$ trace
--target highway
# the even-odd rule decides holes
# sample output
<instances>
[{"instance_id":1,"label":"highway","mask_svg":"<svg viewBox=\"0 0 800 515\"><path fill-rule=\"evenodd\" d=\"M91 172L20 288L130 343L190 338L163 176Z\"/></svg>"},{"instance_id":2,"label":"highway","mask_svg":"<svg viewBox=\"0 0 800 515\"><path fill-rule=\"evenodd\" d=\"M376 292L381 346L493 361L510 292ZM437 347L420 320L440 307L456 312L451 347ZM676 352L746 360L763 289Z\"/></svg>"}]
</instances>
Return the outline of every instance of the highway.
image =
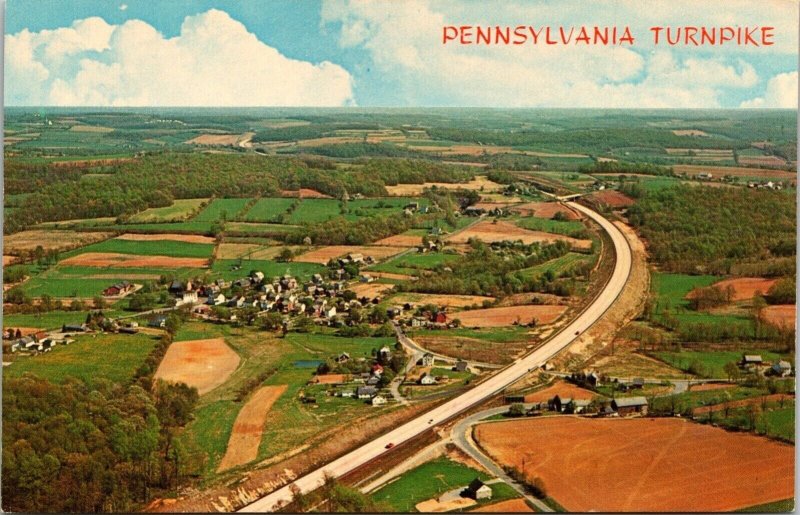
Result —
<instances>
[{"instance_id":1,"label":"highway","mask_svg":"<svg viewBox=\"0 0 800 515\"><path fill-rule=\"evenodd\" d=\"M397 445L412 438L493 396L528 373L532 369L538 368L566 347L600 318L615 301L624 288L629 276L632 262L631 251L626 238L612 223L593 210L572 202L564 203L583 213L598 223L610 236L614 246L616 257L614 270L605 288L594 301L571 323L538 348L461 395L435 408L312 472L242 508L240 512L270 512L278 510L292 499L292 489L297 488L303 492L312 491L322 484L325 476L339 477L385 453L387 444Z\"/></svg>"}]
</instances>

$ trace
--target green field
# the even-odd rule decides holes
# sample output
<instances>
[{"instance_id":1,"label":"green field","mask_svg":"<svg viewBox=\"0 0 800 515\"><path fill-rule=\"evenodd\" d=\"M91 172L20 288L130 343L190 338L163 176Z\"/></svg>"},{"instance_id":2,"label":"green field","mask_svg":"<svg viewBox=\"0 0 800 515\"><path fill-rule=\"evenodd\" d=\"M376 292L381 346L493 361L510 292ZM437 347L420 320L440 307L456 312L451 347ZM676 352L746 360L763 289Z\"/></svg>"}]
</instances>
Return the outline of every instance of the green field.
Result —
<instances>
[{"instance_id":1,"label":"green field","mask_svg":"<svg viewBox=\"0 0 800 515\"><path fill-rule=\"evenodd\" d=\"M82 311L53 311L36 314L3 314L3 328L30 327L44 329L60 329L63 325L80 324L86 320L89 311L84 310ZM119 316L121 312L112 309L108 309L103 312L109 316Z\"/></svg>"},{"instance_id":2,"label":"green field","mask_svg":"<svg viewBox=\"0 0 800 515\"><path fill-rule=\"evenodd\" d=\"M199 208L202 203L209 199L181 199L175 200L171 206L156 208L150 208L134 215L128 221L132 223L152 223L181 221L186 219Z\"/></svg>"},{"instance_id":3,"label":"green field","mask_svg":"<svg viewBox=\"0 0 800 515\"><path fill-rule=\"evenodd\" d=\"M428 330L410 331L409 336L419 335L419 336L442 337L455 337L470 338L498 343L505 343L525 341L528 337L527 334L529 328L522 326L508 326L510 327L487 328L477 329L461 328L441 330Z\"/></svg>"},{"instance_id":4,"label":"green field","mask_svg":"<svg viewBox=\"0 0 800 515\"><path fill-rule=\"evenodd\" d=\"M573 220L556 220L544 218L532 217L525 217L515 220L516 225L527 229L541 231L555 234L559 234L576 237L582 236L586 233L586 229L581 222Z\"/></svg>"},{"instance_id":5,"label":"green field","mask_svg":"<svg viewBox=\"0 0 800 515\"><path fill-rule=\"evenodd\" d=\"M322 265L313 263L293 262L286 263L266 260L232 259L215 260L211 268L212 276L216 278L222 278L225 280L231 280L247 276L251 270L260 271L268 278L280 276L287 274L292 275L300 281L306 281L312 276L317 273L324 273L327 269ZM232 270L233 265L241 265L241 270Z\"/></svg>"},{"instance_id":6,"label":"green field","mask_svg":"<svg viewBox=\"0 0 800 515\"><path fill-rule=\"evenodd\" d=\"M795 507L795 503L794 499L787 499L785 500L768 503L736 510L737 512L752 513L789 513L794 511Z\"/></svg>"},{"instance_id":7,"label":"green field","mask_svg":"<svg viewBox=\"0 0 800 515\"><path fill-rule=\"evenodd\" d=\"M10 366L4 367L3 374L9 377L18 377L27 372L55 382L61 382L67 377L76 377L90 384L99 379L104 379L117 383L123 383L131 379L135 371L155 345L157 338L142 333L133 335L105 334L96 334L75 336L75 342L67 346L57 345L50 352L36 356L21 356Z\"/></svg>"},{"instance_id":8,"label":"green field","mask_svg":"<svg viewBox=\"0 0 800 515\"><path fill-rule=\"evenodd\" d=\"M33 297L39 297L44 294L54 297L69 297L88 298L101 294L103 289L125 279L134 284L142 284L149 281L157 281L161 274L171 277L182 279L194 276L198 273L198 269L188 268L182 268L163 270L132 268L58 266L57 266L32 277L21 285L23 290Z\"/></svg>"},{"instance_id":9,"label":"green field","mask_svg":"<svg viewBox=\"0 0 800 515\"><path fill-rule=\"evenodd\" d=\"M224 220L234 220L246 206L250 200L246 198L232 198L230 199L215 199L204 209L196 216L191 220L201 222L214 222Z\"/></svg>"},{"instance_id":10,"label":"green field","mask_svg":"<svg viewBox=\"0 0 800 515\"><path fill-rule=\"evenodd\" d=\"M416 504L433 498L440 494L459 487L466 487L475 477L485 481L490 478L484 473L443 457L423 464L405 473L398 479L370 494L373 500L386 505L398 512L414 512ZM490 485L493 491L491 500L484 500L479 504L487 504L520 496L512 488L503 483Z\"/></svg>"},{"instance_id":11,"label":"green field","mask_svg":"<svg viewBox=\"0 0 800 515\"><path fill-rule=\"evenodd\" d=\"M213 252L214 244L192 243L168 240L148 241L140 241L116 239L110 239L87 246L64 256L95 252L115 253L137 255L154 255L176 257L185 257L208 258Z\"/></svg>"},{"instance_id":12,"label":"green field","mask_svg":"<svg viewBox=\"0 0 800 515\"><path fill-rule=\"evenodd\" d=\"M671 316L684 323L703 324L721 324L740 325L746 328L752 327L752 320L745 316L712 314L700 311L691 310L689 301L685 297L692 289L706 287L711 285L723 279L722 277L707 275L692 275L665 273L652 273L652 281L651 288L657 297L654 313L658 319L667 310Z\"/></svg>"},{"instance_id":13,"label":"green field","mask_svg":"<svg viewBox=\"0 0 800 515\"><path fill-rule=\"evenodd\" d=\"M291 224L310 224L323 222L343 215L341 211L341 204L339 200L331 199L304 199L288 218L287 222Z\"/></svg>"},{"instance_id":14,"label":"green field","mask_svg":"<svg viewBox=\"0 0 800 515\"><path fill-rule=\"evenodd\" d=\"M724 371L725 364L732 362L740 362L743 354L755 354L760 355L764 361L778 361L784 357L779 354L768 351L753 349L738 351L683 351L677 352L665 351L653 353L655 356L674 367L687 372L695 361L700 365L703 377L725 379L727 377Z\"/></svg>"},{"instance_id":15,"label":"green field","mask_svg":"<svg viewBox=\"0 0 800 515\"><path fill-rule=\"evenodd\" d=\"M422 270L431 270L440 265L444 265L459 260L460 256L455 254L433 253L420 254L418 253L412 253L403 255L372 267L369 269L382 272L405 274L415 274Z\"/></svg>"},{"instance_id":16,"label":"green field","mask_svg":"<svg viewBox=\"0 0 800 515\"><path fill-rule=\"evenodd\" d=\"M226 232L244 233L246 235L260 235L283 234L292 232L296 230L298 226L285 224L257 223L230 222L226 224Z\"/></svg>"},{"instance_id":17,"label":"green field","mask_svg":"<svg viewBox=\"0 0 800 515\"><path fill-rule=\"evenodd\" d=\"M286 213L289 208L296 200L289 198L261 198L249 209L243 218L244 221L251 222L269 222L278 221L280 217Z\"/></svg>"},{"instance_id":18,"label":"green field","mask_svg":"<svg viewBox=\"0 0 800 515\"><path fill-rule=\"evenodd\" d=\"M582 253L569 252L569 253L541 264L521 270L520 273L527 278L531 278L539 276L551 270L557 278L562 273L567 272L583 263L591 261L593 258Z\"/></svg>"}]
</instances>

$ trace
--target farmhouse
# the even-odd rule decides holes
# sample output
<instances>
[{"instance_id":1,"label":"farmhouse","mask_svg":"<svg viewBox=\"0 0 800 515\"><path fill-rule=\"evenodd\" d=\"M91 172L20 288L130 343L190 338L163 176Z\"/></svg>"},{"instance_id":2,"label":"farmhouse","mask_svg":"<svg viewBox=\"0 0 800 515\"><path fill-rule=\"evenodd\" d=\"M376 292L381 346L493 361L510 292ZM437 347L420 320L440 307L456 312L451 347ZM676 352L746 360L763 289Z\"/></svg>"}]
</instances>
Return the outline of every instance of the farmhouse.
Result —
<instances>
[{"instance_id":1,"label":"farmhouse","mask_svg":"<svg viewBox=\"0 0 800 515\"><path fill-rule=\"evenodd\" d=\"M421 362L422 366L426 367L429 366L433 366L434 362L434 358L433 354L427 352L423 354Z\"/></svg>"},{"instance_id":2,"label":"farmhouse","mask_svg":"<svg viewBox=\"0 0 800 515\"><path fill-rule=\"evenodd\" d=\"M761 355L743 355L740 365L741 367L749 370L758 368L758 367L762 366L763 362Z\"/></svg>"},{"instance_id":3,"label":"farmhouse","mask_svg":"<svg viewBox=\"0 0 800 515\"><path fill-rule=\"evenodd\" d=\"M632 381L629 386L632 389L643 389L645 384L645 382L644 378L639 377L635 377Z\"/></svg>"},{"instance_id":4,"label":"farmhouse","mask_svg":"<svg viewBox=\"0 0 800 515\"><path fill-rule=\"evenodd\" d=\"M468 486L465 491L465 495L476 500L491 499L492 495L492 489L477 477Z\"/></svg>"},{"instance_id":5,"label":"farmhouse","mask_svg":"<svg viewBox=\"0 0 800 515\"><path fill-rule=\"evenodd\" d=\"M460 372L464 372L467 371L468 365L469 364L465 361L457 361L453 367L454 371Z\"/></svg>"},{"instance_id":6,"label":"farmhouse","mask_svg":"<svg viewBox=\"0 0 800 515\"><path fill-rule=\"evenodd\" d=\"M373 386L365 386L363 387L358 387L356 392L356 396L360 399L370 399L377 394L377 388Z\"/></svg>"},{"instance_id":7,"label":"farmhouse","mask_svg":"<svg viewBox=\"0 0 800 515\"><path fill-rule=\"evenodd\" d=\"M430 374L426 373L421 376L419 380L419 384L424 385L433 385L437 383L436 379Z\"/></svg>"},{"instance_id":8,"label":"farmhouse","mask_svg":"<svg viewBox=\"0 0 800 515\"><path fill-rule=\"evenodd\" d=\"M149 320L148 325L149 327L160 328L164 328L166 325L167 316L159 315Z\"/></svg>"},{"instance_id":9,"label":"farmhouse","mask_svg":"<svg viewBox=\"0 0 800 515\"><path fill-rule=\"evenodd\" d=\"M637 414L646 415L647 413L648 404L646 398L638 396L640 397L626 397L613 399L611 407L621 416L628 416Z\"/></svg>"},{"instance_id":10,"label":"farmhouse","mask_svg":"<svg viewBox=\"0 0 800 515\"><path fill-rule=\"evenodd\" d=\"M336 358L336 362L340 364L343 363L349 362L351 358L348 352L343 352Z\"/></svg>"},{"instance_id":11,"label":"farmhouse","mask_svg":"<svg viewBox=\"0 0 800 515\"><path fill-rule=\"evenodd\" d=\"M116 296L121 295L130 291L133 287L133 285L127 281L123 281L110 286L103 290L103 296Z\"/></svg>"},{"instance_id":12,"label":"farmhouse","mask_svg":"<svg viewBox=\"0 0 800 515\"><path fill-rule=\"evenodd\" d=\"M381 395L377 395L371 399L371 403L373 406L384 405L387 403L387 399Z\"/></svg>"}]
</instances>

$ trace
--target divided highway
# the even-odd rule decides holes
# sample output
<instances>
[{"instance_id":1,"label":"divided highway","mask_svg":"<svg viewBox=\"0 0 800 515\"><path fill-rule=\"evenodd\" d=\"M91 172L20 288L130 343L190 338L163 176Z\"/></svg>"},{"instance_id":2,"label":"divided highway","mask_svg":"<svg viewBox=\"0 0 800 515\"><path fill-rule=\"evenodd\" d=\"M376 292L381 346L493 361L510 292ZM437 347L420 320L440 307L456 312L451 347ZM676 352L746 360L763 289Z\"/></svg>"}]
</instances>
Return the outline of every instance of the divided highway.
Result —
<instances>
[{"instance_id":1,"label":"divided highway","mask_svg":"<svg viewBox=\"0 0 800 515\"><path fill-rule=\"evenodd\" d=\"M326 474L335 477L341 476L385 453L387 444L397 445L410 439L491 397L526 374L532 369L538 368L566 347L600 318L615 301L623 289L628 279L632 263L630 247L622 232L609 221L593 210L569 201L567 205L583 213L598 223L610 235L616 254L615 268L604 290L576 319L540 347L461 395L408 422L320 468L244 507L240 512L268 512L275 511L292 500L291 488L295 487L304 492L312 491L321 485Z\"/></svg>"}]
</instances>

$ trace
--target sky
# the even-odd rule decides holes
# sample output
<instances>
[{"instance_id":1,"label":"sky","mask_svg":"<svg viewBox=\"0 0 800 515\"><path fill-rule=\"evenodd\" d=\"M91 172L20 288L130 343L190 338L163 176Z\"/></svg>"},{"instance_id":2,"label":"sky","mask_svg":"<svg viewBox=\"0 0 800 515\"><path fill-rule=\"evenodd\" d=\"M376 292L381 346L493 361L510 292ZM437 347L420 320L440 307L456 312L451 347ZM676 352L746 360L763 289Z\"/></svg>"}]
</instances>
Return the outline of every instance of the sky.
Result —
<instances>
[{"instance_id":1,"label":"sky","mask_svg":"<svg viewBox=\"0 0 800 515\"><path fill-rule=\"evenodd\" d=\"M797 107L798 35L798 2L794 0L709 0L701 3L694 0L393 0L214 0L8 0L6 5L4 63L6 105L103 106L224 106L507 107L708 108ZM558 27L630 26L635 45L475 45L443 44L443 27L464 25ZM686 26L773 26L774 46L657 46L652 43L651 26Z\"/></svg>"}]
</instances>

